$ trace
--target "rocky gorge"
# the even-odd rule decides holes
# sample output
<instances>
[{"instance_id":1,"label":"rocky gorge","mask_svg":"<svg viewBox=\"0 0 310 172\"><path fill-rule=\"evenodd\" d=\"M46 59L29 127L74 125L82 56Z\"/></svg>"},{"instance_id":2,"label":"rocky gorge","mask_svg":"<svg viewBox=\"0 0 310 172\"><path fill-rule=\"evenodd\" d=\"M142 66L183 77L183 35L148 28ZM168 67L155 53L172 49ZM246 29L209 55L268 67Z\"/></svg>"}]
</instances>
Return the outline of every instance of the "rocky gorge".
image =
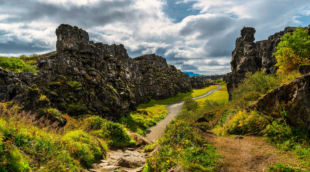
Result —
<instances>
[{"instance_id":1,"label":"rocky gorge","mask_svg":"<svg viewBox=\"0 0 310 172\"><path fill-rule=\"evenodd\" d=\"M89 36L87 32L75 26L63 24L56 29L57 40L56 47L56 51L39 56L36 60L36 65L39 71L36 73L25 72L17 73L11 72L0 68L0 101L10 101L21 104L23 110L39 111L37 112L42 115L49 114L49 118L53 121L58 121L61 125L65 125L65 120L61 117L60 112L67 113L72 116L87 114L95 114L110 119L118 119L123 115L135 110L138 104L147 102L151 99L163 99L174 96L179 92L187 92L194 88L203 88L206 84L204 79L196 77L192 78L183 73L174 66L168 65L165 58L152 54L145 55L134 58L129 57L126 50L122 44L118 45L110 45L89 41Z\"/></svg>"},{"instance_id":2,"label":"rocky gorge","mask_svg":"<svg viewBox=\"0 0 310 172\"><path fill-rule=\"evenodd\" d=\"M277 63L275 56L272 54L276 52L276 47L279 43L284 34L289 33L293 34L295 27L286 27L284 30L274 34L274 35L269 36L267 40L265 40L254 42L255 38L254 35L256 31L254 28L248 27L244 27L241 31L241 37L237 38L235 44L236 46L232 53L231 68L232 72L228 73L225 79L227 83L227 88L230 95L231 100L231 93L233 89L238 87L238 84L240 84L244 78L246 73L249 72L253 73L260 70L267 74L275 74L278 68L274 65ZM310 30L310 27L306 27L306 29Z\"/></svg>"}]
</instances>

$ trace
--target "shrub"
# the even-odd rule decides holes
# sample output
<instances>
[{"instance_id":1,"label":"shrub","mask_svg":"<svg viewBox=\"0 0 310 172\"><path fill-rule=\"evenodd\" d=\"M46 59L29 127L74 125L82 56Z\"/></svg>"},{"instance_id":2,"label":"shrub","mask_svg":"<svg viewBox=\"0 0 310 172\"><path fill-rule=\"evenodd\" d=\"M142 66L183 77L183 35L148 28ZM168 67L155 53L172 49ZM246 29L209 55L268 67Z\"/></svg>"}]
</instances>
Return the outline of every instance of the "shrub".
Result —
<instances>
[{"instance_id":1,"label":"shrub","mask_svg":"<svg viewBox=\"0 0 310 172\"><path fill-rule=\"evenodd\" d=\"M281 42L276 47L277 51L273 54L276 56L277 62L276 66L280 67L279 68L277 72L277 74L289 73L293 71L294 70L298 69L299 65L305 63L308 59L310 55L310 49L309 51L310 43L310 37L308 34L308 30L301 27L298 28L294 30L296 31L291 35L291 33L287 33L281 38Z\"/></svg>"},{"instance_id":2,"label":"shrub","mask_svg":"<svg viewBox=\"0 0 310 172\"><path fill-rule=\"evenodd\" d=\"M257 134L265 128L265 127L269 122L265 117L261 116L258 112L254 111L250 112L244 111L240 111L225 122L222 127L218 127L214 129L214 132L219 135L236 134L255 133Z\"/></svg>"},{"instance_id":3,"label":"shrub","mask_svg":"<svg viewBox=\"0 0 310 172\"><path fill-rule=\"evenodd\" d=\"M276 121L273 121L271 125L270 123L263 132L267 135L274 141L279 141L288 139L292 137L292 130L290 126L289 126L284 122L280 123Z\"/></svg>"},{"instance_id":4,"label":"shrub","mask_svg":"<svg viewBox=\"0 0 310 172\"><path fill-rule=\"evenodd\" d=\"M98 116L92 116L90 117L85 119L84 122L87 123L87 128L86 126L85 130L96 130L101 129L105 122L106 124L107 120L102 118Z\"/></svg>"},{"instance_id":5,"label":"shrub","mask_svg":"<svg viewBox=\"0 0 310 172\"><path fill-rule=\"evenodd\" d=\"M113 146L122 147L123 147L136 144L135 143L135 141L128 135L127 130L122 124L111 122L109 121L105 123L104 124L100 130L98 130L91 132L93 135L98 137L104 139L108 140L109 144Z\"/></svg>"},{"instance_id":6,"label":"shrub","mask_svg":"<svg viewBox=\"0 0 310 172\"><path fill-rule=\"evenodd\" d=\"M94 139L94 138L81 130L78 130L67 133L62 139L62 140L66 145L67 148L70 154L76 159L80 161L82 165L88 167L99 160L104 158L104 156L103 156L106 151L103 146L104 143Z\"/></svg>"},{"instance_id":7,"label":"shrub","mask_svg":"<svg viewBox=\"0 0 310 172\"><path fill-rule=\"evenodd\" d=\"M193 101L192 97L187 97L184 99L184 103L182 107L183 108L189 111L193 111L197 110L198 106L198 104L194 99Z\"/></svg>"}]
</instances>

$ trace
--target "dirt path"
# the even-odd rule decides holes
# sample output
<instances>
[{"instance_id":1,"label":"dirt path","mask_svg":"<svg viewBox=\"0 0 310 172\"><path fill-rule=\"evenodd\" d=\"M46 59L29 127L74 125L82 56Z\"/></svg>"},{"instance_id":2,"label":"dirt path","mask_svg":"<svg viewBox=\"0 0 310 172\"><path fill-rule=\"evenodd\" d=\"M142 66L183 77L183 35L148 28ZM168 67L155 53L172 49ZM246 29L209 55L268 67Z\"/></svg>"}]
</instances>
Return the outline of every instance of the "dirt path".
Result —
<instances>
[{"instance_id":1,"label":"dirt path","mask_svg":"<svg viewBox=\"0 0 310 172\"><path fill-rule=\"evenodd\" d=\"M164 130L166 127L175 117L180 111L182 106L183 106L183 101L178 101L178 102L171 104L165 107L168 109L168 113L164 119L159 122L154 126L147 130L146 138L154 142L155 141L159 138L163 136L164 132ZM210 91L205 94L204 95L193 98L195 100L206 97L210 95L215 91L216 91L222 87L218 86L218 88Z\"/></svg>"},{"instance_id":2,"label":"dirt path","mask_svg":"<svg viewBox=\"0 0 310 172\"><path fill-rule=\"evenodd\" d=\"M266 172L269 165L277 163L294 165L298 164L297 158L291 156L287 154L282 153L278 155L279 151L277 148L267 143L262 137L246 136L240 138L236 137L219 137L211 132L205 133L205 138L213 143L217 150L223 157L222 161L220 168L220 172Z\"/></svg>"}]
</instances>

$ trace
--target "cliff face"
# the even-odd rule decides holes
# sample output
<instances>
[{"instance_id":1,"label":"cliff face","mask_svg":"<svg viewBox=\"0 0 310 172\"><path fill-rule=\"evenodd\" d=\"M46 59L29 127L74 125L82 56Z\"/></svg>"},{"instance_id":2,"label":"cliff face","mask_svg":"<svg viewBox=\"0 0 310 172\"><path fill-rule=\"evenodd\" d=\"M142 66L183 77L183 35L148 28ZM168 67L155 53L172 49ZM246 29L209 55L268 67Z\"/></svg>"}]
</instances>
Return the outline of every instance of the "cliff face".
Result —
<instances>
[{"instance_id":1,"label":"cliff face","mask_svg":"<svg viewBox=\"0 0 310 172\"><path fill-rule=\"evenodd\" d=\"M154 54L141 56L133 59L129 57L126 50L123 45L108 45L89 41L89 37L87 32L81 29L67 25L61 25L56 29L57 41L57 51L42 55L37 61L37 65L40 71L36 74L30 73L23 73L17 74L9 72L0 69L0 101L8 101L13 100L22 104L25 110L35 110L39 108L56 108L71 115L90 114L95 114L109 118L116 119L132 110L135 110L138 104L148 102L150 98L157 99L163 99L173 96L179 92L186 92L192 89L191 83L200 83L200 81L191 82L189 76L176 69L175 67L167 64L165 59ZM203 84L195 84L194 88L201 88ZM46 98L45 103L40 102L42 98Z\"/></svg>"},{"instance_id":2,"label":"cliff face","mask_svg":"<svg viewBox=\"0 0 310 172\"><path fill-rule=\"evenodd\" d=\"M214 81L218 80L219 79L223 79L221 80L226 81L226 75L228 74L223 74L225 75L215 75L207 76L203 76L204 79L210 79Z\"/></svg>"},{"instance_id":3,"label":"cliff face","mask_svg":"<svg viewBox=\"0 0 310 172\"><path fill-rule=\"evenodd\" d=\"M272 54L276 52L276 47L279 43L284 34L289 33L293 33L296 27L286 27L285 30L274 34L269 37L268 40L259 41L254 43L255 38L254 37L255 32L255 28L245 27L241 31L241 37L237 38L236 43L236 47L232 53L231 68L232 72L228 74L226 78L227 83L227 87L231 100L231 93L233 88L237 88L238 84L241 83L245 76L245 72L251 72L253 73L261 69L264 73L268 74L272 74L276 73L277 69L275 65L277 62L275 56Z\"/></svg>"},{"instance_id":4,"label":"cliff face","mask_svg":"<svg viewBox=\"0 0 310 172\"><path fill-rule=\"evenodd\" d=\"M210 85L209 82L204 79L204 77L200 76L193 76L191 77L190 78L190 82L193 89L197 89L205 87Z\"/></svg>"}]
</instances>

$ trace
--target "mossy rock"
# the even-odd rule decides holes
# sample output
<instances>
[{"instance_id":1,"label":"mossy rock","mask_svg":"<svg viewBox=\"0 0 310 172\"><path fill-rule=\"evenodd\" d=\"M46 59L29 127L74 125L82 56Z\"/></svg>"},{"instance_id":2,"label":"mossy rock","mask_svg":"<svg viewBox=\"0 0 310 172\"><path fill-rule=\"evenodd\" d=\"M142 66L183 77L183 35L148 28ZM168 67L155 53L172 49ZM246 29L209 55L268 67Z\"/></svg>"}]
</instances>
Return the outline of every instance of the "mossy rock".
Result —
<instances>
[{"instance_id":1,"label":"mossy rock","mask_svg":"<svg viewBox=\"0 0 310 172\"><path fill-rule=\"evenodd\" d=\"M77 81L68 81L67 83L71 88L75 89L82 88L83 85L81 85L83 84Z\"/></svg>"},{"instance_id":2,"label":"mossy rock","mask_svg":"<svg viewBox=\"0 0 310 172\"><path fill-rule=\"evenodd\" d=\"M57 81L58 82L49 82L48 85L51 86L61 86L61 82Z\"/></svg>"},{"instance_id":3,"label":"mossy rock","mask_svg":"<svg viewBox=\"0 0 310 172\"><path fill-rule=\"evenodd\" d=\"M58 94L56 92L52 91L50 91L49 94L54 96L58 97Z\"/></svg>"},{"instance_id":4,"label":"mossy rock","mask_svg":"<svg viewBox=\"0 0 310 172\"><path fill-rule=\"evenodd\" d=\"M306 74L310 72L310 65L308 64L303 64L299 66L299 72L302 74Z\"/></svg>"},{"instance_id":5,"label":"mossy rock","mask_svg":"<svg viewBox=\"0 0 310 172\"><path fill-rule=\"evenodd\" d=\"M67 106L66 107L66 103L58 103L58 108L61 110L66 110Z\"/></svg>"},{"instance_id":6,"label":"mossy rock","mask_svg":"<svg viewBox=\"0 0 310 172\"><path fill-rule=\"evenodd\" d=\"M67 121L58 110L59 109L45 107L43 108L38 109L38 118L40 118L44 116L45 117L53 122L57 122L59 123L58 126L62 126L61 127L66 125Z\"/></svg>"},{"instance_id":7,"label":"mossy rock","mask_svg":"<svg viewBox=\"0 0 310 172\"><path fill-rule=\"evenodd\" d=\"M75 115L82 114L88 109L84 106L86 105L74 104L69 104L68 106L67 104L66 112L71 115Z\"/></svg>"}]
</instances>

